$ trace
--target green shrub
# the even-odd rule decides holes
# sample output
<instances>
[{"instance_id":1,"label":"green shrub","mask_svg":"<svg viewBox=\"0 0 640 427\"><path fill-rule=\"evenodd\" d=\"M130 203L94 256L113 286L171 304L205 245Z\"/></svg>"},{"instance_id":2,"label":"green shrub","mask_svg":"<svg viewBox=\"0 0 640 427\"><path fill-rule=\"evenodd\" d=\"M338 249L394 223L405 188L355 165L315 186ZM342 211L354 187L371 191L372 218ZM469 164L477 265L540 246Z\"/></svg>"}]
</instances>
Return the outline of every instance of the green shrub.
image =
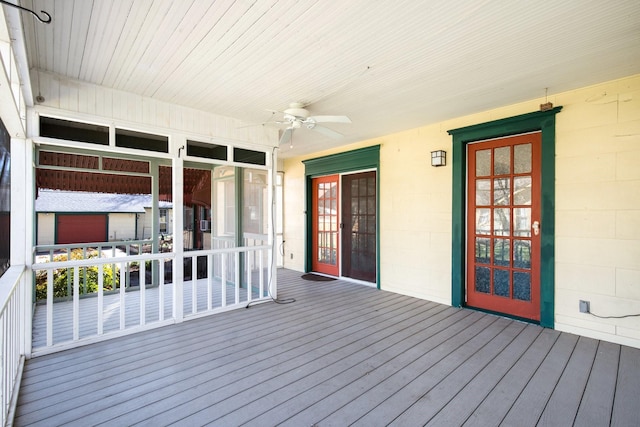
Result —
<instances>
[{"instance_id":1,"label":"green shrub","mask_svg":"<svg viewBox=\"0 0 640 427\"><path fill-rule=\"evenodd\" d=\"M75 268L58 269L53 271L54 298L59 298L72 297ZM78 268L79 280L79 295L94 293L98 291L98 266L91 266ZM115 273L112 264L105 264L103 267L103 290L108 291L116 289L119 285L119 276L117 266ZM46 299L47 295L47 270L42 270L37 272L36 277L36 300ZM81 260L85 258L81 249L74 249L71 254L71 260ZM67 254L55 255L52 261L56 262L67 261ZM98 254L96 250L87 254L86 258L97 258ZM114 284L114 275L115 277L115 287Z\"/></svg>"}]
</instances>

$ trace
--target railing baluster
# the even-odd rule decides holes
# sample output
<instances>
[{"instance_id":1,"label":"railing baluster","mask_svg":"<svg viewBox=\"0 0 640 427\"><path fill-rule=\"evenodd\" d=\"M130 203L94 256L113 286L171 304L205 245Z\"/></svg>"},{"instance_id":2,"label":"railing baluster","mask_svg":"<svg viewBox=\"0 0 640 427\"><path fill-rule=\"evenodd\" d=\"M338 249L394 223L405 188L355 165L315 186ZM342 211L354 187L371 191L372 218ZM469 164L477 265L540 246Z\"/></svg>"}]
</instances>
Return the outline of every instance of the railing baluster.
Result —
<instances>
[{"instance_id":1,"label":"railing baluster","mask_svg":"<svg viewBox=\"0 0 640 427\"><path fill-rule=\"evenodd\" d=\"M160 258L159 262L159 266L160 270L159 279L159 321L164 321L164 309L165 291L164 282L165 278L164 269L165 260Z\"/></svg>"},{"instance_id":2,"label":"railing baluster","mask_svg":"<svg viewBox=\"0 0 640 427\"><path fill-rule=\"evenodd\" d=\"M263 252L260 252L259 261L259 298L263 298L264 296L264 278L263 267L264 269L263 263L264 257L262 253Z\"/></svg>"},{"instance_id":3,"label":"railing baluster","mask_svg":"<svg viewBox=\"0 0 640 427\"><path fill-rule=\"evenodd\" d=\"M53 277L53 269L47 269L47 300L46 305L47 309L46 324L47 346L53 346L53 297L54 292Z\"/></svg>"},{"instance_id":4,"label":"railing baluster","mask_svg":"<svg viewBox=\"0 0 640 427\"><path fill-rule=\"evenodd\" d=\"M83 294L87 294L87 267L83 267ZM82 259L87 259L87 246L83 246L82 249Z\"/></svg>"},{"instance_id":5,"label":"railing baluster","mask_svg":"<svg viewBox=\"0 0 640 427\"><path fill-rule=\"evenodd\" d=\"M252 300L252 276L251 278L253 259L252 254L248 252L247 252L243 255L245 255L245 259L247 260L246 264L247 284L247 302L251 302Z\"/></svg>"},{"instance_id":6,"label":"railing baluster","mask_svg":"<svg viewBox=\"0 0 640 427\"><path fill-rule=\"evenodd\" d=\"M80 318L79 314L79 267L77 266L73 268L74 273L73 282L73 340L76 341L79 339L79 322Z\"/></svg>"},{"instance_id":7,"label":"railing baluster","mask_svg":"<svg viewBox=\"0 0 640 427\"><path fill-rule=\"evenodd\" d=\"M103 301L104 287L104 264L99 264L98 269L98 283L97 314L97 334L102 336L103 332L103 315L104 305ZM115 281L115 275L112 275L113 279L111 279Z\"/></svg>"},{"instance_id":8,"label":"railing baluster","mask_svg":"<svg viewBox=\"0 0 640 427\"><path fill-rule=\"evenodd\" d=\"M139 290L140 312L140 325L144 325L146 322L146 262L141 263L140 272Z\"/></svg>"},{"instance_id":9,"label":"railing baluster","mask_svg":"<svg viewBox=\"0 0 640 427\"><path fill-rule=\"evenodd\" d=\"M226 268L228 253L222 253L221 256L221 306L224 307L226 306L227 291L226 286L226 274L227 276Z\"/></svg>"},{"instance_id":10,"label":"railing baluster","mask_svg":"<svg viewBox=\"0 0 640 427\"><path fill-rule=\"evenodd\" d=\"M124 262L120 264L120 268L121 267L119 272L120 276L120 290L119 294L120 310L120 322L119 329L121 330L125 329L125 316L126 312L125 297L125 286L124 279L125 281L124 266ZM114 278L116 274L114 267Z\"/></svg>"},{"instance_id":11,"label":"railing baluster","mask_svg":"<svg viewBox=\"0 0 640 427\"><path fill-rule=\"evenodd\" d=\"M213 275L214 277L213 268L213 255L208 253L207 258L207 310L212 310L213 283Z\"/></svg>"},{"instance_id":12,"label":"railing baluster","mask_svg":"<svg viewBox=\"0 0 640 427\"><path fill-rule=\"evenodd\" d=\"M240 253L238 252L234 252L235 272L235 304L238 304L240 300L240 267L239 258Z\"/></svg>"},{"instance_id":13,"label":"railing baluster","mask_svg":"<svg viewBox=\"0 0 640 427\"><path fill-rule=\"evenodd\" d=\"M197 314L197 256L191 256L192 266L192 270L191 274L192 284L192 314Z\"/></svg>"}]
</instances>

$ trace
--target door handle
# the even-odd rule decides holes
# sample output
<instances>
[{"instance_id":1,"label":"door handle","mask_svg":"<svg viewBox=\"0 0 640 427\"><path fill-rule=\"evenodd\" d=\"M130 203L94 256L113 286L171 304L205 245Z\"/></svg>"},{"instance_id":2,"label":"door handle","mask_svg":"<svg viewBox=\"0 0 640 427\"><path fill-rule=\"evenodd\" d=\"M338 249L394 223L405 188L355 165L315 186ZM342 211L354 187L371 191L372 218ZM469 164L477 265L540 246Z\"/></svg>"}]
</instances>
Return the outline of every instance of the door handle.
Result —
<instances>
[{"instance_id":1,"label":"door handle","mask_svg":"<svg viewBox=\"0 0 640 427\"><path fill-rule=\"evenodd\" d=\"M532 225L532 228L535 236L537 236L539 233L540 229L540 225L539 221L534 221Z\"/></svg>"}]
</instances>

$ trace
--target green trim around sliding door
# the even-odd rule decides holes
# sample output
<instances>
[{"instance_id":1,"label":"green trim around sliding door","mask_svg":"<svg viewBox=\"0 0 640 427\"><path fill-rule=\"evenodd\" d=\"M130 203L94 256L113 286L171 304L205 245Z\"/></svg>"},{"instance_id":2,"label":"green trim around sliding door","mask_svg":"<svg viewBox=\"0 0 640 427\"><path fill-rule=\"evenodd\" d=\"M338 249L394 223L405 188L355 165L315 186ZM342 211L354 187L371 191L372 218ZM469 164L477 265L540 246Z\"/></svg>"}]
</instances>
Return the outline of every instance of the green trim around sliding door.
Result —
<instances>
[{"instance_id":1,"label":"green trim around sliding door","mask_svg":"<svg viewBox=\"0 0 640 427\"><path fill-rule=\"evenodd\" d=\"M563 107L557 107L550 110L535 112L447 131L453 137L452 222L452 305L459 307L465 304L466 251L465 244L466 204L466 144L477 141L526 133L540 130L542 141L541 166L541 221L543 225L541 233L540 302L540 326L554 328L555 250L554 244L555 226L555 117Z\"/></svg>"},{"instance_id":2,"label":"green trim around sliding door","mask_svg":"<svg viewBox=\"0 0 640 427\"><path fill-rule=\"evenodd\" d=\"M369 147L302 161L305 166L305 213L307 213L305 221L305 272L311 271L311 259L312 243L311 239L312 221L312 200L311 196L312 192L312 178L327 175L352 172L361 170L376 169L376 189L377 193L376 208L377 219L376 228L376 285L380 289L380 167L380 158L379 154L380 150L380 145L377 145Z\"/></svg>"}]
</instances>

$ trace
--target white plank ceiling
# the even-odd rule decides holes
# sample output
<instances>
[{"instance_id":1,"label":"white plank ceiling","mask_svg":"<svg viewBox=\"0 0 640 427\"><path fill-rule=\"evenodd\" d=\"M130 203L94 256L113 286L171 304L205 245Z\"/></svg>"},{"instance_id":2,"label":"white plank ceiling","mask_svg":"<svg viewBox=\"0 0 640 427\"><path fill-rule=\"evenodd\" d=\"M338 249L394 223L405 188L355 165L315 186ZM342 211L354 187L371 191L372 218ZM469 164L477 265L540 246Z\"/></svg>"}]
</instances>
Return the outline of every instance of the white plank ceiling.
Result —
<instances>
[{"instance_id":1,"label":"white plank ceiling","mask_svg":"<svg viewBox=\"0 0 640 427\"><path fill-rule=\"evenodd\" d=\"M37 23L28 13L23 15L30 67L76 79L259 124L283 118L267 110L283 111L292 102L303 102L313 114L343 114L349 116L354 123L326 125L345 135L337 140L304 128L294 133L294 150L283 146L282 157L316 151L522 101L544 97L546 87L551 94L640 72L640 2L636 0L543 0L535 1L487 0L176 0L21 0L23 6L46 11L54 18L50 25Z\"/></svg>"}]
</instances>

